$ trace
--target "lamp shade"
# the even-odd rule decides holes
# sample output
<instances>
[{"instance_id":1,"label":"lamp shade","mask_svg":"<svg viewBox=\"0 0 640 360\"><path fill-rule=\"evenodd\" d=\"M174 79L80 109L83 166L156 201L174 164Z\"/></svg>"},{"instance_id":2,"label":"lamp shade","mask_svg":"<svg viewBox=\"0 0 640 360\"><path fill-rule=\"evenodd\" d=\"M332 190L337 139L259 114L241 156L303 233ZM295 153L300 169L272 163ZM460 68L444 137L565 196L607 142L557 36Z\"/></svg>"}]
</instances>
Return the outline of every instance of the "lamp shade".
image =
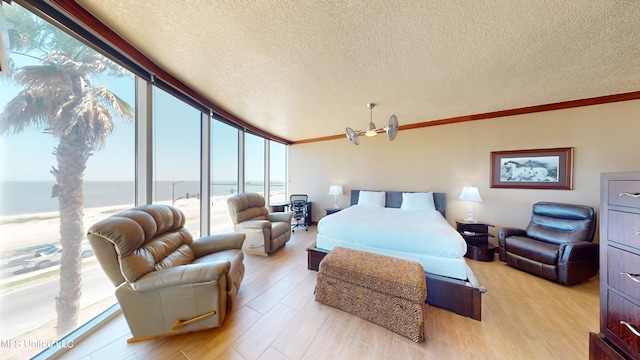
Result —
<instances>
[{"instance_id":1,"label":"lamp shade","mask_svg":"<svg viewBox=\"0 0 640 360\"><path fill-rule=\"evenodd\" d=\"M328 195L336 196L341 195L343 195L343 190L341 185L331 185L330 188Z\"/></svg>"},{"instance_id":2,"label":"lamp shade","mask_svg":"<svg viewBox=\"0 0 640 360\"><path fill-rule=\"evenodd\" d=\"M477 187L471 186L465 186L462 191L462 192L459 197L460 200L473 201L477 202L481 202L483 201L480 195Z\"/></svg>"}]
</instances>

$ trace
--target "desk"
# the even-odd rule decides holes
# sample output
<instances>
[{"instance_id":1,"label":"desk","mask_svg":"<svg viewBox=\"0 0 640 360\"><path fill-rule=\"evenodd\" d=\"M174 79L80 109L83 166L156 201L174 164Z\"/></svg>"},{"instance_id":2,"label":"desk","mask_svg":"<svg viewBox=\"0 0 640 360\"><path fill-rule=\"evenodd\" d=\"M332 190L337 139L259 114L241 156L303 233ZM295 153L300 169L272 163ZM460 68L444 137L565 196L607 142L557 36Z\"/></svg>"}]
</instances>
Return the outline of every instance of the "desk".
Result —
<instances>
[{"instance_id":1,"label":"desk","mask_svg":"<svg viewBox=\"0 0 640 360\"><path fill-rule=\"evenodd\" d=\"M271 212L284 212L289 211L288 208L290 207L290 203L273 203L275 204L270 204L269 207L271 208ZM306 208L307 214L304 223L308 226L312 226L312 202L307 202L307 210Z\"/></svg>"},{"instance_id":2,"label":"desk","mask_svg":"<svg viewBox=\"0 0 640 360\"><path fill-rule=\"evenodd\" d=\"M275 204L270 204L271 212L285 212L289 206L291 204L287 203L273 203Z\"/></svg>"}]
</instances>

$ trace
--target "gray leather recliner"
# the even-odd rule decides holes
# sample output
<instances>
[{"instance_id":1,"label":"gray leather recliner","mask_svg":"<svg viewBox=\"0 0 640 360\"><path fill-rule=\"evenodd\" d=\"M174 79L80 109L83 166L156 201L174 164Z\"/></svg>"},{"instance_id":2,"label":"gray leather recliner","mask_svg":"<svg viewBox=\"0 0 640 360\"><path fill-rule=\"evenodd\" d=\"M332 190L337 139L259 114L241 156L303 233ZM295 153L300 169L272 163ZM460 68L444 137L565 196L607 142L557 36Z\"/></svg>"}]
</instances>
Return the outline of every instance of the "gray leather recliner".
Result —
<instances>
[{"instance_id":1,"label":"gray leather recliner","mask_svg":"<svg viewBox=\"0 0 640 360\"><path fill-rule=\"evenodd\" d=\"M115 214L93 225L88 232L88 237L99 263L116 288L115 294L133 336L129 342L213 328L220 326L233 305L245 272L241 248L245 235L241 233L232 233L208 236L194 240L189 232L184 228L185 216L179 209L164 205L144 205Z\"/></svg>"},{"instance_id":2,"label":"gray leather recliner","mask_svg":"<svg viewBox=\"0 0 640 360\"><path fill-rule=\"evenodd\" d=\"M241 193L230 197L227 201L230 216L234 225L234 231L246 233L246 237L243 247L243 251L249 253L267 256L284 245L291 237L291 221L293 214L290 212L278 212L270 213L265 205L265 200L262 195L255 193Z\"/></svg>"}]
</instances>

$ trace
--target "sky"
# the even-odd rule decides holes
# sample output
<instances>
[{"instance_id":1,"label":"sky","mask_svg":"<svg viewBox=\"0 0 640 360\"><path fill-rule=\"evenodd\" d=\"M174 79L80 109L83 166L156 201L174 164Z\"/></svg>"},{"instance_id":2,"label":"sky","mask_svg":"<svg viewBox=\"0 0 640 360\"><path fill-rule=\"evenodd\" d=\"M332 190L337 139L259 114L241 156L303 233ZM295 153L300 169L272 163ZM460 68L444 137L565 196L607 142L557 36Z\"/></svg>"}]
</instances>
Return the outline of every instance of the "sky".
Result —
<instances>
[{"instance_id":1,"label":"sky","mask_svg":"<svg viewBox=\"0 0 640 360\"><path fill-rule=\"evenodd\" d=\"M153 114L155 123L154 136L154 176L157 181L199 181L200 137L200 112L160 89L154 87L153 98ZM58 165L52 151L58 142L53 136L42 133L42 129L29 128L18 134L6 134L0 136L0 181L54 181L53 177L50 173L51 168ZM107 138L105 147L94 152L88 161L84 179L88 181L96 180L105 181L133 181L135 161L134 157L135 129L133 121L128 122L116 116L114 122L116 127L112 135ZM237 156L229 156L229 149L237 149L237 132L229 126L219 131L221 123L214 122L212 140L212 158L213 168L212 181L234 180L237 173ZM247 135L246 146L247 159L246 176L247 181L257 181L262 180L264 151L263 138ZM133 75L126 77L102 77L94 80L94 84L102 83L135 107L135 83ZM273 162L271 172L273 181L285 181L285 146L272 143L271 155L284 160ZM21 89L3 79L0 83L0 111ZM33 63L32 60L20 55L9 54L18 67Z\"/></svg>"}]
</instances>

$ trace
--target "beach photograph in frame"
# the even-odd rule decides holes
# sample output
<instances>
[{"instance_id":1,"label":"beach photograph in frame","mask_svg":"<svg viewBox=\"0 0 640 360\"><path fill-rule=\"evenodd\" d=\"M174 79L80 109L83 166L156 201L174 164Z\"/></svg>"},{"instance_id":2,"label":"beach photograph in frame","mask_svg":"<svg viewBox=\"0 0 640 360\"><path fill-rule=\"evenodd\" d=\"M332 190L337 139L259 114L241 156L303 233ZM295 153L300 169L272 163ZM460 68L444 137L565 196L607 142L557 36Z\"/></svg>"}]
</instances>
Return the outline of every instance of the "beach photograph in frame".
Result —
<instances>
[{"instance_id":1,"label":"beach photograph in frame","mask_svg":"<svg viewBox=\"0 0 640 360\"><path fill-rule=\"evenodd\" d=\"M550 148L548 149L514 150L510 151L497 151L491 152L491 188L549 189L564 190L571 190L573 185L572 171L573 161L573 148Z\"/></svg>"}]
</instances>

